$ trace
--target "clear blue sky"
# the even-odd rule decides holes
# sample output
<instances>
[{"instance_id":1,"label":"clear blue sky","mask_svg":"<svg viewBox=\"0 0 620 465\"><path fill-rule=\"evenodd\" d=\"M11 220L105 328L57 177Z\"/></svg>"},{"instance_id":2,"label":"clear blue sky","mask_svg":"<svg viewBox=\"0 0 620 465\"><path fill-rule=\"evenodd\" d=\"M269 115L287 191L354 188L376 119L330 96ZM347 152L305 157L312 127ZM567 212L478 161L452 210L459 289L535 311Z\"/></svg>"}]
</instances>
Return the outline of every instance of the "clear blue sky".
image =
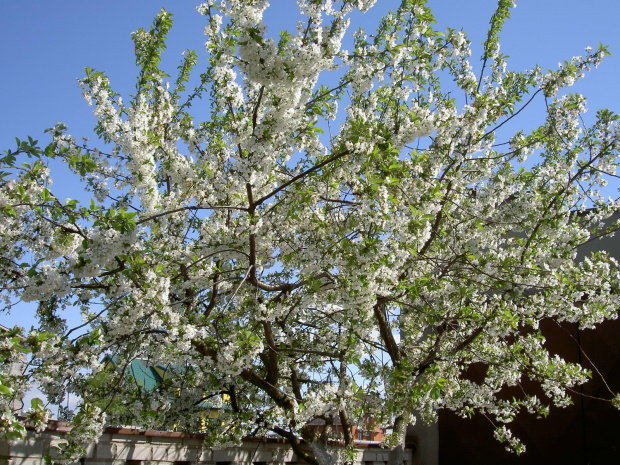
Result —
<instances>
[{"instance_id":1,"label":"clear blue sky","mask_svg":"<svg viewBox=\"0 0 620 465\"><path fill-rule=\"evenodd\" d=\"M202 53L204 19L195 12L196 1L132 0L59 0L1 0L0 5L0 56L2 67L0 74L0 149L14 148L14 137L24 138L28 135L46 141L43 130L58 121L64 121L74 137L91 136L94 123L91 111L82 98L75 79L84 75L84 67L88 66L107 73L114 89L125 96L133 91L136 72L130 33L141 27L148 28L153 18L162 6L174 14L175 26L171 32L168 50L164 63L173 74L183 49L190 48ZM528 68L538 64L545 68L555 68L558 62L580 54L587 45L595 47L601 42L610 46L612 56L573 89L588 96L591 113L602 106L620 112L620 91L617 84L620 71L620 36L617 25L620 14L620 0L518 0L518 4L505 28L502 40L502 51L511 56L510 67L516 70ZM472 59L480 55L480 45L485 38L488 22L496 4L495 0L429 0L441 27L463 28L476 47ZM279 28L294 28L296 7L294 0L273 0L274 10L268 17L274 36ZM379 0L375 8L365 15L354 18L370 30L380 13L397 7L397 0ZM25 311L8 317L0 314L0 324L30 326L30 318ZM56 187L63 188L62 181L57 180Z\"/></svg>"},{"instance_id":2,"label":"clear blue sky","mask_svg":"<svg viewBox=\"0 0 620 465\"><path fill-rule=\"evenodd\" d=\"M14 137L40 137L43 130L60 120L68 124L70 133L75 136L89 135L94 122L91 111L81 97L75 78L82 77L86 66L105 71L110 77L113 88L125 94L132 91L136 72L130 33L141 27L148 27L158 10L163 6L174 14L175 26L172 31L166 61L173 72L179 60L181 51L188 47L202 51L204 21L195 11L196 1L132 0L60 0L2 0L0 7L0 57L2 65L0 76L0 148L12 147ZM577 88L589 98L592 110L604 106L620 111L620 91L617 84L620 71L620 34L618 30L620 1L613 0L518 0L518 5L505 29L502 51L512 57L511 66L516 69L528 68L537 63L546 68L556 66L557 62L582 53L586 45L596 46L600 42L610 45L612 55ZM488 21L495 7L495 0L429 0L441 27L464 28L476 46L484 40ZM293 27L294 0L272 0L276 12L270 15L272 28ZM376 7L363 17L364 24L372 24L380 12L394 7L399 3L395 0L378 0Z\"/></svg>"}]
</instances>

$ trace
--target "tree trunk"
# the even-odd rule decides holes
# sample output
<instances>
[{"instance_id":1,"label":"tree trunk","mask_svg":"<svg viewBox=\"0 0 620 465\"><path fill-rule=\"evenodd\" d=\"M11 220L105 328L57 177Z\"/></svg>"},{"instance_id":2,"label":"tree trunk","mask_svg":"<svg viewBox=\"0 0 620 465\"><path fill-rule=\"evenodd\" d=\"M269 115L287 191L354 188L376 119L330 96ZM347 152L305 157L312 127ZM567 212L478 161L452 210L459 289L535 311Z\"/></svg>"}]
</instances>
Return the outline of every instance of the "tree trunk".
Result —
<instances>
[{"instance_id":1,"label":"tree trunk","mask_svg":"<svg viewBox=\"0 0 620 465\"><path fill-rule=\"evenodd\" d=\"M328 451L327 446L327 442L319 440L320 441L312 441L307 443L319 465L334 465L334 457Z\"/></svg>"},{"instance_id":2,"label":"tree trunk","mask_svg":"<svg viewBox=\"0 0 620 465\"><path fill-rule=\"evenodd\" d=\"M391 449L388 456L388 465L404 465L405 443L407 427L407 420L403 415L397 417L394 424L394 433L397 437L398 441L396 446Z\"/></svg>"}]
</instances>

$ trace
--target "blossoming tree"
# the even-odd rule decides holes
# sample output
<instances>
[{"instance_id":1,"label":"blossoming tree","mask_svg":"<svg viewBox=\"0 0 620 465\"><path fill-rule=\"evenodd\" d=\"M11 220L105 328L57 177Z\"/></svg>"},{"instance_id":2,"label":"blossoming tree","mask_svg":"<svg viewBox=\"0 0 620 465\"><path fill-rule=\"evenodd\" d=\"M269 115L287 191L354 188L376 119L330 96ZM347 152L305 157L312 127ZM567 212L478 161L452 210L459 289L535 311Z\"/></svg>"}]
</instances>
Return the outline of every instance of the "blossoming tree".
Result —
<instances>
[{"instance_id":1,"label":"blossoming tree","mask_svg":"<svg viewBox=\"0 0 620 465\"><path fill-rule=\"evenodd\" d=\"M25 388L28 376L36 379L50 401L60 403L68 392L83 399L65 454L75 454L108 423L207 432L213 442L235 441L248 434L274 434L286 438L305 461L323 465L350 459L331 450L328 440L335 418L343 425L341 440L352 450L351 426L371 418L393 430L386 440L394 464L402 463L406 424L434 420L440 408L466 415L480 411L496 422L496 437L518 452L524 448L506 426L520 410L545 415L550 405L567 405L567 389L588 379L588 371L548 352L538 324L546 317L590 327L618 314L618 264L603 251L577 261L577 247L615 227L609 221L619 204L604 199L599 190L616 171L620 132L613 112L600 110L591 126L584 125L585 97L561 92L603 59L607 49L590 50L554 70L509 71L499 48L499 34L513 2L499 0L476 73L470 61L470 46L464 32L433 30L433 16L423 0L403 0L398 10L381 19L375 33L355 32L353 51L340 48L353 10L371 8L373 0L298 1L303 18L295 33L268 34L263 18L267 0L210 0L197 8L206 17L207 61L200 66L195 52L186 53L173 81L158 66L172 18L163 10L149 29L134 33L138 76L135 94L126 100L113 91L105 74L88 69L80 85L98 120L96 129L104 143L99 150L78 143L61 123L50 130L54 141L43 149L30 139L3 154L0 183L0 272L5 306L11 307L16 300L38 302L39 327L25 337L3 338L3 363L24 349L33 355L25 376L2 374L3 431L20 434L8 404ZM45 158L59 158L93 195L89 203L57 198ZM137 358L164 370L157 388L147 391L128 378L128 365ZM518 127L518 114L536 98L548 103L545 123L530 132L504 130ZM523 390L522 396L504 400L500 391L526 379L543 387L544 397ZM63 309L79 307L85 323L68 328ZM483 382L473 382L466 372L474 363L488 367ZM45 408L36 401L30 414L34 422L45 422ZM202 72L196 89L188 90L194 67ZM210 107L202 120L190 113L197 105ZM306 424L317 417L326 421L322 430Z\"/></svg>"}]
</instances>

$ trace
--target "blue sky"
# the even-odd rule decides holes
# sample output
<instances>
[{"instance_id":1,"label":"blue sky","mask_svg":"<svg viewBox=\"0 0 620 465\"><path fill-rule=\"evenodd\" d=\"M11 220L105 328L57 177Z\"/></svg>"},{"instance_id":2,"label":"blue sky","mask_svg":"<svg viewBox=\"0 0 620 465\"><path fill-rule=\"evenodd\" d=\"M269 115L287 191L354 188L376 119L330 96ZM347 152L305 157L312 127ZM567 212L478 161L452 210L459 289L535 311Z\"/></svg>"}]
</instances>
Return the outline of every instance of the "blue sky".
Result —
<instances>
[{"instance_id":1,"label":"blue sky","mask_svg":"<svg viewBox=\"0 0 620 465\"><path fill-rule=\"evenodd\" d=\"M44 129L60 120L68 124L70 133L77 137L90 134L94 120L76 85L75 77L82 77L86 66L105 71L110 77L113 88L123 94L131 93L136 73L130 33L141 27L148 27L158 10L163 6L174 14L175 25L170 36L169 47L165 62L173 72L185 47L202 51L204 21L195 11L196 1L130 0L64 0L57 2L42 0L5 0L0 7L0 57L2 65L0 76L0 148L13 147L13 138L29 135L40 138ZM610 45L612 55L576 89L589 97L591 110L604 106L618 110L620 99L617 78L620 74L620 36L617 29L617 20L620 16L620 3L616 0L519 0L503 36L502 51L511 56L511 68L520 69L539 64L545 68L557 66L557 62L582 53L585 45L595 46L600 42ZM430 0L429 4L433 9L441 27L464 28L476 46L484 40L488 21L495 7L495 0ZM274 34L281 27L294 27L294 0L273 0L274 12L269 15ZM361 18L366 26L374 23L380 12L394 7L399 3L395 0L378 0L376 7Z\"/></svg>"},{"instance_id":2,"label":"blue sky","mask_svg":"<svg viewBox=\"0 0 620 465\"><path fill-rule=\"evenodd\" d=\"M148 28L153 18L162 6L174 14L175 24L171 33L164 65L172 74L180 60L181 52L187 48L196 49L204 58L202 30L206 22L195 10L196 1L132 0L65 0L54 2L46 0L3 0L0 5L0 56L2 67L0 78L0 149L14 148L14 137L24 138L29 135L44 142L43 130L58 121L64 121L74 137L88 136L94 139L92 129L95 121L76 84L76 77L82 77L86 66L107 72L113 88L125 96L133 91L136 72L130 33L141 27ZM583 53L584 48L589 45L596 47L599 42L609 45L612 56L572 89L588 96L591 115L601 106L620 112L620 91L618 87L620 72L620 36L617 29L617 20L620 16L620 2L614 0L542 0L518 0L518 4L505 28L502 38L502 52L510 56L509 67L516 70L533 67L536 63L545 68L555 68L558 62ZM451 27L465 30L475 47L472 60L480 55L480 45L485 39L489 19L496 6L495 0L430 0L429 4L434 11L439 28ZM268 16L268 23L274 36L280 28L294 29L296 8L294 0L272 0L273 7ZM397 6L397 0L378 0L377 5L367 14L354 16L354 30L360 24L370 31L380 14ZM30 326L31 312L24 310L10 316L0 315L0 324ZM72 185L61 178L56 180L55 188L66 189ZM479 71L479 62L474 64Z\"/></svg>"}]
</instances>

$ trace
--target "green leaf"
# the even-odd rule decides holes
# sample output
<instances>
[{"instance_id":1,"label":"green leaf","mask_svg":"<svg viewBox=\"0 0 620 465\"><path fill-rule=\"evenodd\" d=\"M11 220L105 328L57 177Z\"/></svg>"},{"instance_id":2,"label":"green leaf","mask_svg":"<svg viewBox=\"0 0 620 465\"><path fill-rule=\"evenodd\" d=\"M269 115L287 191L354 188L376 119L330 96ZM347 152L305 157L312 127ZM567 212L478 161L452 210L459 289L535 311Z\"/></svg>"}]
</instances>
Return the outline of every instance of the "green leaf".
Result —
<instances>
[{"instance_id":1,"label":"green leaf","mask_svg":"<svg viewBox=\"0 0 620 465\"><path fill-rule=\"evenodd\" d=\"M0 394L2 394L8 396L12 395L14 391L8 386L1 384L0 385Z\"/></svg>"},{"instance_id":2,"label":"green leaf","mask_svg":"<svg viewBox=\"0 0 620 465\"><path fill-rule=\"evenodd\" d=\"M3 209L3 210L5 214L14 218L18 217L15 211L11 205L5 205Z\"/></svg>"}]
</instances>

